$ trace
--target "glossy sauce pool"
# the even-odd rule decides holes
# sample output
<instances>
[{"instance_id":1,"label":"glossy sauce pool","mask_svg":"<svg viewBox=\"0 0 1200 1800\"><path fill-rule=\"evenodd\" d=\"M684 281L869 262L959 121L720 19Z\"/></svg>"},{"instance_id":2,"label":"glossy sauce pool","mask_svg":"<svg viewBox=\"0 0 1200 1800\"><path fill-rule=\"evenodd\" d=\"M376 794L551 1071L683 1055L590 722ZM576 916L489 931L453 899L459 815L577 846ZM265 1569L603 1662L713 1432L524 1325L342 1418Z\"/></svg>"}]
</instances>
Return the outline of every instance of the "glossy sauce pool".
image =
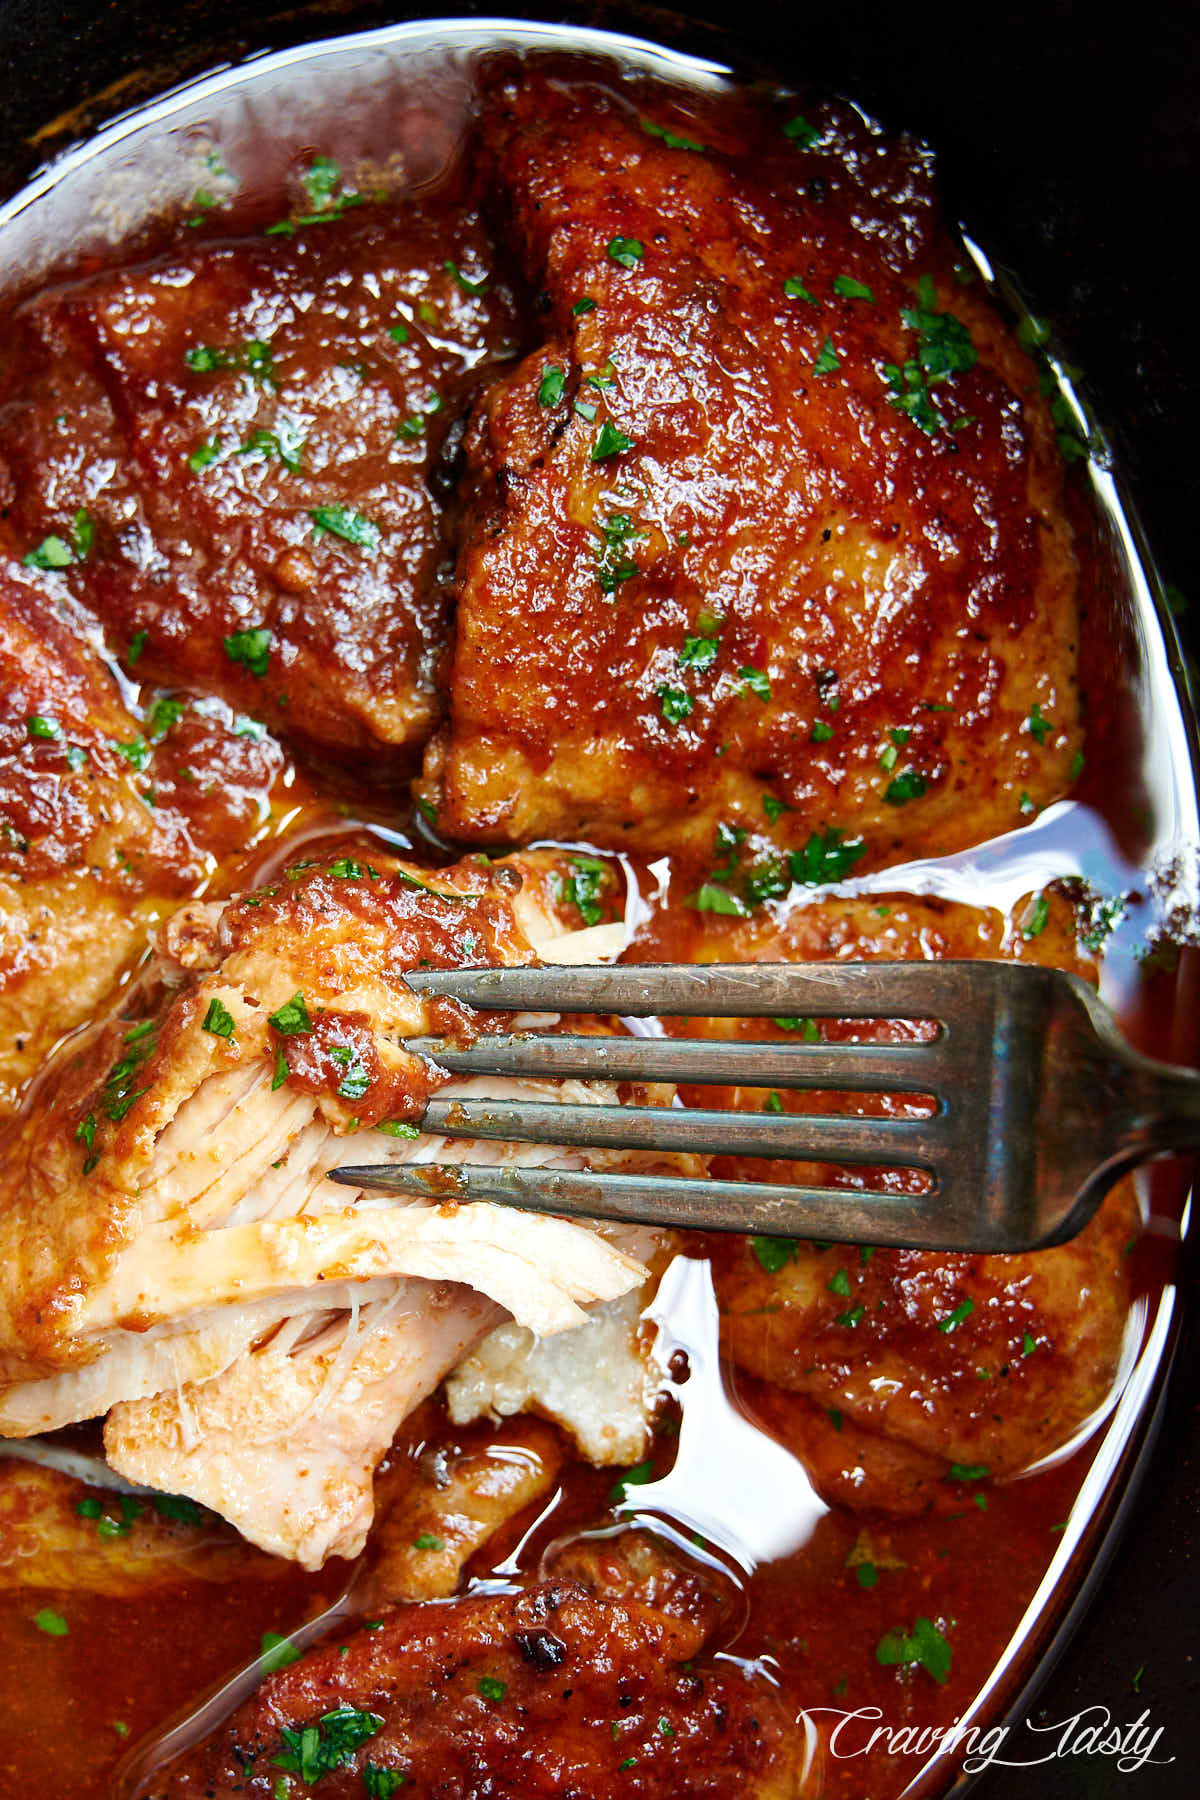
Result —
<instances>
[{"instance_id":1,"label":"glossy sauce pool","mask_svg":"<svg viewBox=\"0 0 1200 1800\"><path fill-rule=\"evenodd\" d=\"M983 1485L964 1501L909 1520L828 1510L794 1553L744 1573L708 1539L739 1596L721 1653L755 1662L809 1710L878 1707L889 1726L941 1727L970 1714L989 1686L988 1718L1008 1702L1071 1599L1135 1450L1171 1335L1173 1258L1187 1191L1179 1170L1161 1170L1141 1182L1149 1228L1129 1252L1135 1298L1120 1394L1072 1450L1035 1474ZM1191 956L1157 940L1187 935L1177 912L1190 893L1195 824L1189 729L1180 711L1139 558L1140 549L1106 469L1079 480L1082 531L1093 538L1094 611L1085 686L1093 697L1085 805L1066 804L993 847L846 885L880 895L935 892L1011 915L1029 895L1054 879L1087 881L1101 899L1128 896L1104 961L1105 989L1133 1042L1163 1058L1192 1061L1196 1048L1179 995L1195 982ZM0 1800L44 1789L99 1795L134 1740L257 1653L263 1631L284 1633L323 1610L350 1573L335 1563L315 1579L287 1569L274 1581L194 1582L131 1600L12 1586L0 1598ZM324 148L387 160L395 94L423 93L419 116L407 111L411 179L433 176L458 132L477 38L461 30L457 46L409 27L356 42L340 61L315 59L301 78L326 84L325 118L351 93L355 102L333 136L311 114L302 143L283 113L285 57L232 77L147 129L174 135L179 198L188 197L196 160L216 143L258 146L262 185L229 216L246 229L275 212L280 182L301 156ZM614 1473L571 1464L553 1500L511 1520L467 1568L468 1584L516 1579L550 1566L564 1537L615 1523ZM310 794L330 791L328 772L288 776L258 800L258 845L213 873L207 891L228 892L304 844L353 829L359 801L351 783L337 782L334 814ZM841 1736L839 1754L825 1756L820 1790L835 1800L901 1794L914 1782L947 1783L951 1766L928 1770L935 1743L915 1737L903 1754L863 1753L869 1732ZM943 1686L917 1668L882 1667L874 1652L884 1633L934 1614L952 1622L953 1664ZM641 945L664 957L696 955L696 916L677 902L691 887L690 871L673 871L667 905L648 903L638 921ZM360 815L366 825L440 855L420 823L400 810ZM48 225L11 215L27 244L51 241L68 180L42 197ZM724 1372L730 1409L754 1420L763 1396L753 1377ZM668 1407L654 1445L652 1477L666 1472L675 1453L677 1414ZM428 1448L428 1415L399 1438L396 1456ZM866 1528L877 1578L865 1583L850 1555ZM112 146L111 163L146 158L128 133ZM661 888L663 871L635 870L643 897ZM686 1382L675 1390L685 1419L702 1402ZM38 1613L61 1617L65 1634L38 1625ZM257 79L257 111L236 89ZM145 251L169 240L150 230L138 246Z\"/></svg>"}]
</instances>

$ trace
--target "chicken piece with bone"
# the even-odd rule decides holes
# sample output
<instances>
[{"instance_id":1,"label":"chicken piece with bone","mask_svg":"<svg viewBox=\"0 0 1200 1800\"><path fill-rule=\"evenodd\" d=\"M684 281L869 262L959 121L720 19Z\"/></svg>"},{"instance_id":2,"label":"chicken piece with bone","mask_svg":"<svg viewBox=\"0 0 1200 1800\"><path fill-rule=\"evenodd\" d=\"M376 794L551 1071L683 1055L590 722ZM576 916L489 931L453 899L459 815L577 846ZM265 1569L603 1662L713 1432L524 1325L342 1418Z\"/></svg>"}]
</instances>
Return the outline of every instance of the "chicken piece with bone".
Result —
<instances>
[{"instance_id":1,"label":"chicken piece with bone","mask_svg":"<svg viewBox=\"0 0 1200 1800\"><path fill-rule=\"evenodd\" d=\"M372 1517L371 1477L402 1419L487 1332L509 1317L540 1339L584 1324L591 1307L634 1291L646 1280L646 1236L605 1229L444 1197L432 1175L430 1198L412 1201L335 1186L325 1176L346 1158L346 1134L370 1131L372 1159L456 1163L483 1158L579 1169L586 1161L577 1150L422 1138L417 1125L429 1095L452 1084L433 1063L405 1048L414 1035L469 1037L477 1021L455 1002L425 1002L404 981L414 966L514 965L588 950L552 897L560 885L544 854L495 864L478 857L432 875L375 852L297 863L269 886L216 907L187 909L166 927L155 1005L141 1017L110 1022L73 1053L9 1141L0 1229L7 1278L0 1299L0 1431L19 1436L105 1413L109 1462L131 1481L190 1495L232 1520L250 1541L311 1566L360 1550ZM530 1084L548 1097L611 1103L623 1096L607 1085ZM695 1159L632 1157L633 1167L695 1172ZM611 949L612 928L600 926L594 950ZM670 1090L639 1090L637 1099L665 1102ZM625 1159L617 1152L587 1159L595 1167ZM498 1092L477 1079L454 1090Z\"/></svg>"}]
</instances>

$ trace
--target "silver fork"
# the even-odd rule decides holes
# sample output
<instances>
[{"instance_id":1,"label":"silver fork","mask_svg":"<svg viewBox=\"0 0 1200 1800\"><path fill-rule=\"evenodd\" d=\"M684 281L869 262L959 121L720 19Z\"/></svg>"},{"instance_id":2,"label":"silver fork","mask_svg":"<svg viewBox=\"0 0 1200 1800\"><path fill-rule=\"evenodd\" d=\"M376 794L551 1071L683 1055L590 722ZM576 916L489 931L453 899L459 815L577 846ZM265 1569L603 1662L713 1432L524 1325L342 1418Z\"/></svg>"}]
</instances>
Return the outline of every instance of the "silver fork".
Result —
<instances>
[{"instance_id":1,"label":"silver fork","mask_svg":"<svg viewBox=\"0 0 1200 1800\"><path fill-rule=\"evenodd\" d=\"M408 1043L450 1074L750 1086L755 1088L929 1096L927 1117L889 1117L452 1099L429 1101L420 1123L424 1133L592 1148L759 1157L925 1170L930 1186L918 1193L539 1168L456 1165L371 1165L334 1169L330 1178L348 1185L430 1197L496 1201L536 1211L706 1230L975 1252L1017 1252L1061 1243L1080 1231L1120 1173L1153 1155L1200 1147L1200 1075L1144 1057L1124 1042L1109 1011L1080 978L1038 966L981 961L419 970L405 978L421 997L451 997L481 1010L672 1017L925 1020L938 1028L926 1041L881 1044L641 1038L542 1033L479 1037L468 1049L426 1038Z\"/></svg>"}]
</instances>

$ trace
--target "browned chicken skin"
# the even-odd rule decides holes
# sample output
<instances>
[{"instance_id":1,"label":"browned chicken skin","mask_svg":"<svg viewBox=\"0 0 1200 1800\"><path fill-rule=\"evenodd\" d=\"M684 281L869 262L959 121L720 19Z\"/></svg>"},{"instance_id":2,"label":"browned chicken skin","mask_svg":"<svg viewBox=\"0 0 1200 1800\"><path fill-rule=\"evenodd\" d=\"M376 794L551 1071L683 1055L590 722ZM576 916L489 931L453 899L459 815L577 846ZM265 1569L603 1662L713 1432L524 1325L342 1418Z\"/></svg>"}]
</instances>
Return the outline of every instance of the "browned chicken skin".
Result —
<instances>
[{"instance_id":1,"label":"browned chicken skin","mask_svg":"<svg viewBox=\"0 0 1200 1800\"><path fill-rule=\"evenodd\" d=\"M504 289L490 279L482 229L465 207L427 210L410 202L385 215L373 208L292 235L208 246L67 286L28 303L7 354L7 404L0 415L0 497L18 554L56 538L61 579L99 615L121 654L140 648L138 671L220 694L307 744L358 758L369 781L421 745L439 711L433 683L444 648L447 604L439 582L439 509L427 478L482 361L505 346L512 326ZM81 543L71 536L79 509L87 520Z\"/></svg>"},{"instance_id":2,"label":"browned chicken skin","mask_svg":"<svg viewBox=\"0 0 1200 1800\"><path fill-rule=\"evenodd\" d=\"M451 836L503 841L543 833L615 846L707 850L718 822L767 834L789 849L830 825L863 833L877 861L909 848L950 849L1015 825L1023 792L1039 805L1065 790L1079 734L1075 682L1075 567L1052 425L1032 368L986 299L956 280L954 247L937 225L928 157L908 143L891 144L850 110L821 107L810 132L757 105L693 100L684 115L668 89L529 66L497 84L486 103L481 142L511 236L549 309L546 343L480 400L469 441L470 474L484 498L462 550L449 725L427 764L442 826Z\"/></svg>"},{"instance_id":3,"label":"browned chicken skin","mask_svg":"<svg viewBox=\"0 0 1200 1800\"><path fill-rule=\"evenodd\" d=\"M1120 1184L1085 1231L1064 1246L1024 1256L970 1256L783 1240L724 1238L710 1240L725 1348L739 1367L758 1379L745 1395L757 1415L795 1449L826 1499L903 1514L945 1498L947 1469L974 1466L996 1476L1015 1473L1062 1446L1108 1394L1119 1366L1130 1291L1125 1254L1140 1228L1137 1203L1129 1183ZM1035 933L1024 936L1032 906L1019 902L1010 921L994 910L901 894L852 900L815 899L748 922L672 911L650 926L633 953L638 960L759 961L920 960L981 956L1039 961L1087 976L1093 967L1075 941L1076 913L1067 894L1053 891ZM912 1116L928 1104L918 1095L848 1095L707 1088L682 1088L687 1103L759 1110ZM786 1039L810 1030L831 1042L889 1042L927 1032L924 1022L808 1020L668 1022L667 1028L716 1037ZM829 1169L815 1164L718 1157L712 1167L722 1176L914 1191L928 1179L916 1170Z\"/></svg>"},{"instance_id":4,"label":"browned chicken skin","mask_svg":"<svg viewBox=\"0 0 1200 1800\"><path fill-rule=\"evenodd\" d=\"M197 708L181 696L148 696L138 718L93 643L90 622L72 602L47 590L45 578L12 566L0 570L0 848L0 1119L11 1110L22 1083L41 1065L58 1036L98 1013L116 980L144 954L153 924L192 890L212 860L240 849L267 811L273 790L291 771L278 745L260 729L234 718L218 700Z\"/></svg>"},{"instance_id":5,"label":"browned chicken skin","mask_svg":"<svg viewBox=\"0 0 1200 1800\"><path fill-rule=\"evenodd\" d=\"M0 1113L58 1033L96 1018L0 1148L0 1425L14 1437L107 1412L106 1455L129 1480L197 1496L257 1544L309 1566L361 1547L377 1502L365 1603L381 1617L319 1645L143 1790L150 1800L290 1793L474 1796L803 1796L812 1786L800 1709L832 1668L779 1690L712 1651L742 1630L741 1589L640 1530L565 1532L534 1569L571 1476L569 1441L627 1474L594 1481L587 1523L670 1459L638 1318L670 1249L498 1208L386 1201L324 1180L340 1159L400 1160L440 1073L406 1048L409 1035L492 1027L404 987L413 966L522 963L584 925L620 930L619 864L542 851L427 870L354 837L304 850L247 893L231 865L282 792L305 793L277 741L351 765L364 786L395 782L430 737L423 794L447 838L487 844L553 835L680 856L630 959L703 961L1003 954L1080 968L1070 896L1053 890L1038 921L902 896L796 904L807 886L1003 832L1069 789L1079 758L1076 567L1051 419L1033 371L938 224L929 155L837 106L771 109L739 93L700 99L594 66L535 60L487 74L478 163L497 243L459 191L384 213L369 205L264 239L207 244L69 284L24 306L0 364L0 691ZM1111 1388L1123 1341L1136 1210L1125 1188L1073 1245L1007 1260L727 1238L711 1246L723 1338L741 1403L794 1451L832 1507L900 1516L948 1507L1059 1448ZM22 1472L0 1494L21 1530L28 1496L49 1491L56 1531L32 1577L122 1594L161 1577L164 1521L132 1519L122 1563L106 1568L66 1479ZM450 1597L529 1525L521 1592ZM492 265L497 249L523 265L534 353L511 371L520 315ZM158 925L161 959L117 1017L111 995ZM800 1098L704 1088L684 1103L798 1110ZM443 517L462 420L479 388L453 511L455 590ZM215 891L237 897L171 912L225 858ZM912 1184L912 1175L853 1170L834 1182ZM770 1024L708 1021L698 1029L759 1038ZM620 1433L611 1401L622 1379L633 1397ZM862 1110L909 1108L913 1097L871 1096ZM760 1166L716 1160L717 1175L762 1175Z\"/></svg>"},{"instance_id":6,"label":"browned chicken skin","mask_svg":"<svg viewBox=\"0 0 1200 1800\"><path fill-rule=\"evenodd\" d=\"M317 1771L322 1793L335 1800L364 1793L367 1769L405 1774L404 1793L447 1800L575 1800L633 1792L641 1796L736 1796L751 1800L797 1800L805 1791L805 1740L789 1705L763 1679L749 1680L734 1664L696 1662L704 1628L633 1601L607 1600L572 1583L537 1586L517 1595L459 1600L454 1606L404 1606L384 1615L377 1629L353 1633L344 1656L333 1643L274 1677L205 1745L187 1755L152 1782L146 1800L232 1800L232 1795L273 1796L281 1769Z\"/></svg>"}]
</instances>

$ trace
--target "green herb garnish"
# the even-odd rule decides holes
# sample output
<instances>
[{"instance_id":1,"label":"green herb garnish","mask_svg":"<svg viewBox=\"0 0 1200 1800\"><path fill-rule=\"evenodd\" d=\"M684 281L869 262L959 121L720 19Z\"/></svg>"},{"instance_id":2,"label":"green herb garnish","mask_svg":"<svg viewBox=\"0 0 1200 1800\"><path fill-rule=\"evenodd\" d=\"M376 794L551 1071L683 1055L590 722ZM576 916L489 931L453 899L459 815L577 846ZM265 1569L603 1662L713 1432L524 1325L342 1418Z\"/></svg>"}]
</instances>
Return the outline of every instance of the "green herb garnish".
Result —
<instances>
[{"instance_id":1,"label":"green herb garnish","mask_svg":"<svg viewBox=\"0 0 1200 1800\"><path fill-rule=\"evenodd\" d=\"M610 259L626 269L633 269L644 255L644 248L641 242L636 238L617 235L608 242L606 253Z\"/></svg>"},{"instance_id":2,"label":"green herb garnish","mask_svg":"<svg viewBox=\"0 0 1200 1800\"><path fill-rule=\"evenodd\" d=\"M832 284L835 293L844 298L862 300L874 305L874 296L870 287L850 276L839 274L834 279Z\"/></svg>"},{"instance_id":3,"label":"green herb garnish","mask_svg":"<svg viewBox=\"0 0 1200 1800\"><path fill-rule=\"evenodd\" d=\"M245 666L255 677L264 678L267 672L273 639L273 635L269 627L259 626L243 629L224 638L224 651L230 661Z\"/></svg>"},{"instance_id":4,"label":"green herb garnish","mask_svg":"<svg viewBox=\"0 0 1200 1800\"><path fill-rule=\"evenodd\" d=\"M595 462L604 461L633 447L633 440L614 426L611 421L605 420L590 452L590 461Z\"/></svg>"},{"instance_id":5,"label":"green herb garnish","mask_svg":"<svg viewBox=\"0 0 1200 1800\"><path fill-rule=\"evenodd\" d=\"M269 1016L267 1023L281 1036L308 1035L314 1030L303 993L298 991L292 998Z\"/></svg>"},{"instance_id":6,"label":"green herb garnish","mask_svg":"<svg viewBox=\"0 0 1200 1800\"><path fill-rule=\"evenodd\" d=\"M380 531L378 525L358 512L343 505L337 504L316 507L309 510L316 534L331 533L359 548L373 552L379 549Z\"/></svg>"},{"instance_id":7,"label":"green herb garnish","mask_svg":"<svg viewBox=\"0 0 1200 1800\"><path fill-rule=\"evenodd\" d=\"M918 1617L910 1634L898 1628L887 1632L876 1647L876 1661L884 1666L919 1664L927 1670L939 1685L944 1685L948 1677L951 1664L951 1648L941 1633L927 1617Z\"/></svg>"},{"instance_id":8,"label":"green herb garnish","mask_svg":"<svg viewBox=\"0 0 1200 1800\"><path fill-rule=\"evenodd\" d=\"M232 1014L228 1011L219 998L214 997L208 1008L202 1024L203 1030L224 1039L232 1038L235 1028L235 1022Z\"/></svg>"}]
</instances>

